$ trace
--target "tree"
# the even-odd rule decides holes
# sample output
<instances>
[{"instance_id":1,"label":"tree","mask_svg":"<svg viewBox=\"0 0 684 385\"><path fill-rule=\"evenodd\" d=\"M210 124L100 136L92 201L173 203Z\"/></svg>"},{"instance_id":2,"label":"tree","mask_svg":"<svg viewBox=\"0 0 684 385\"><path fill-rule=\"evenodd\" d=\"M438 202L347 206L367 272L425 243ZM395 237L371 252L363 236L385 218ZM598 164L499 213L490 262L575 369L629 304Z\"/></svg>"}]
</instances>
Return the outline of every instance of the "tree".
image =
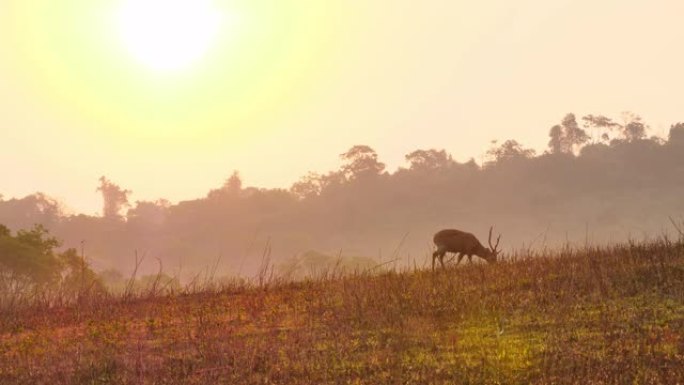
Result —
<instances>
[{"instance_id":1,"label":"tree","mask_svg":"<svg viewBox=\"0 0 684 385\"><path fill-rule=\"evenodd\" d=\"M228 193L228 194L237 195L241 192L242 188L242 181L239 172L236 170L234 170L230 177L225 182L222 189Z\"/></svg>"},{"instance_id":2,"label":"tree","mask_svg":"<svg viewBox=\"0 0 684 385\"><path fill-rule=\"evenodd\" d=\"M612 128L616 128L621 125L612 121L612 119L602 115L594 115L590 114L583 117L582 116L582 120L585 121L585 126L595 127Z\"/></svg>"},{"instance_id":3,"label":"tree","mask_svg":"<svg viewBox=\"0 0 684 385\"><path fill-rule=\"evenodd\" d=\"M235 197L239 197L243 190L241 177L238 171L234 170L230 177L225 181L221 188L211 190L208 194L208 198Z\"/></svg>"},{"instance_id":4,"label":"tree","mask_svg":"<svg viewBox=\"0 0 684 385\"><path fill-rule=\"evenodd\" d=\"M71 248L58 255L61 265L60 271L62 292L71 299L80 299L86 293L95 291L98 292L104 292L104 286L98 276L86 262L83 255L79 256L76 249Z\"/></svg>"},{"instance_id":5,"label":"tree","mask_svg":"<svg viewBox=\"0 0 684 385\"><path fill-rule=\"evenodd\" d=\"M680 122L675 124L671 125L669 133L668 143L672 145L684 145L684 123Z\"/></svg>"},{"instance_id":6,"label":"tree","mask_svg":"<svg viewBox=\"0 0 684 385\"><path fill-rule=\"evenodd\" d=\"M410 170L420 171L441 169L449 167L453 162L451 155L447 154L445 150L439 150L432 149L428 150L416 150L406 155L405 158L410 164Z\"/></svg>"},{"instance_id":7,"label":"tree","mask_svg":"<svg viewBox=\"0 0 684 385\"><path fill-rule=\"evenodd\" d=\"M137 223L150 226L151 225L157 226L162 224L166 220L171 203L167 200L163 199L152 202L148 201L137 201L136 206L128 210L127 217L130 223Z\"/></svg>"},{"instance_id":8,"label":"tree","mask_svg":"<svg viewBox=\"0 0 684 385\"><path fill-rule=\"evenodd\" d=\"M625 125L624 130L624 134L627 141L631 141L643 139L645 137L646 127L642 122L638 121L632 121Z\"/></svg>"},{"instance_id":9,"label":"tree","mask_svg":"<svg viewBox=\"0 0 684 385\"><path fill-rule=\"evenodd\" d=\"M15 296L30 293L35 293L38 289L43 296L51 289L62 288L61 293L73 298L82 294L87 290L102 289L98 279L90 267L74 248L58 254L54 251L61 243L42 226L38 224L29 230L19 230L14 237L6 226L0 225L0 301L4 296Z\"/></svg>"},{"instance_id":10,"label":"tree","mask_svg":"<svg viewBox=\"0 0 684 385\"><path fill-rule=\"evenodd\" d=\"M60 243L54 238L49 236L48 232L42 225L37 225L30 230L21 230L17 232L16 236L12 236L8 229L0 224L0 292L13 293L21 293L35 287L55 283L59 280L60 262L53 250Z\"/></svg>"},{"instance_id":11,"label":"tree","mask_svg":"<svg viewBox=\"0 0 684 385\"><path fill-rule=\"evenodd\" d=\"M120 211L125 207L129 207L128 196L131 192L130 190L125 190L108 180L106 177L102 176L99 180L100 184L96 191L100 191L102 193L103 201L103 217L111 219L120 219L121 217Z\"/></svg>"},{"instance_id":12,"label":"tree","mask_svg":"<svg viewBox=\"0 0 684 385\"><path fill-rule=\"evenodd\" d=\"M492 141L493 147L487 151L487 155L490 160L490 163L499 163L514 159L528 159L534 157L535 153L536 153L534 149L525 148L515 140L508 140L496 147L497 141Z\"/></svg>"},{"instance_id":13,"label":"tree","mask_svg":"<svg viewBox=\"0 0 684 385\"><path fill-rule=\"evenodd\" d=\"M376 153L371 147L364 145L355 145L346 152L339 156L347 163L343 164L341 171L348 181L371 176L376 176L383 172L385 168L385 164L378 161L378 157Z\"/></svg>"},{"instance_id":14,"label":"tree","mask_svg":"<svg viewBox=\"0 0 684 385\"><path fill-rule=\"evenodd\" d=\"M50 227L58 223L63 216L63 210L59 202L42 193L35 193L20 199L11 199L0 202L0 218L13 228L27 228L37 223Z\"/></svg>"},{"instance_id":15,"label":"tree","mask_svg":"<svg viewBox=\"0 0 684 385\"><path fill-rule=\"evenodd\" d=\"M549 131L550 140L548 144L551 153L574 153L575 149L588 141L589 137L586 133L577 123L575 115L569 112L562 120L561 124L553 126Z\"/></svg>"},{"instance_id":16,"label":"tree","mask_svg":"<svg viewBox=\"0 0 684 385\"><path fill-rule=\"evenodd\" d=\"M615 122L611 119L605 116L601 115L593 115L589 114L581 118L583 119L585 128L592 128L600 134L601 141L605 142L609 141L610 137L609 133L616 129L621 129L621 125Z\"/></svg>"},{"instance_id":17,"label":"tree","mask_svg":"<svg viewBox=\"0 0 684 385\"><path fill-rule=\"evenodd\" d=\"M646 133L648 126L643 122L641 117L631 112L622 112L622 118L625 124L622 124L615 122L609 118L602 115L588 115L583 117L584 125L587 128L593 128L603 131L601 137L602 141L607 142L611 139L609 134L616 129L621 134L622 139L615 138L614 140L619 142L621 140L629 142L646 138Z\"/></svg>"},{"instance_id":18,"label":"tree","mask_svg":"<svg viewBox=\"0 0 684 385\"><path fill-rule=\"evenodd\" d=\"M559 125L555 125L550 129L549 134L550 139L548 143L550 152L554 154L566 152L563 146L563 128Z\"/></svg>"},{"instance_id":19,"label":"tree","mask_svg":"<svg viewBox=\"0 0 684 385\"><path fill-rule=\"evenodd\" d=\"M574 114L568 113L564 118L561 123L567 143L566 145L569 149L571 153L575 146L580 146L588 141L589 137L584 130L580 128L577 122Z\"/></svg>"},{"instance_id":20,"label":"tree","mask_svg":"<svg viewBox=\"0 0 684 385\"><path fill-rule=\"evenodd\" d=\"M290 189L290 192L300 199L305 199L320 195L321 192L324 186L323 178L319 173L309 172L306 176L302 177L299 181L295 182Z\"/></svg>"},{"instance_id":21,"label":"tree","mask_svg":"<svg viewBox=\"0 0 684 385\"><path fill-rule=\"evenodd\" d=\"M641 117L633 113L629 112L623 112L623 119L625 120L625 124L621 126L623 134L624 139L630 142L637 140L643 139L646 135L646 131L647 127L642 121Z\"/></svg>"}]
</instances>

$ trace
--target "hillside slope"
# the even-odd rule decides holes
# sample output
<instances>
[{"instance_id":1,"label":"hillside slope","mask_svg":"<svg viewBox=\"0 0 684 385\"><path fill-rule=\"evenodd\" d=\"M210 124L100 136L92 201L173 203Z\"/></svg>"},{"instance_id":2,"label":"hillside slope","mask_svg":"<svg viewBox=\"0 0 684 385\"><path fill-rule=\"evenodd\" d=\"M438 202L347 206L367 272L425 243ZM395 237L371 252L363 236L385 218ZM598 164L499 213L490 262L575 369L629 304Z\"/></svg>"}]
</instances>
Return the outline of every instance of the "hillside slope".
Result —
<instances>
[{"instance_id":1,"label":"hillside slope","mask_svg":"<svg viewBox=\"0 0 684 385\"><path fill-rule=\"evenodd\" d=\"M561 250L542 255L523 255L495 265L474 264L438 271L383 272L377 275L363 274L295 283L265 284L260 287L233 287L218 291L125 301L110 299L75 307L5 311L0 318L0 384L207 384L211 383L262 384L497 384L528 383L675 384L684 380L684 244L659 241L646 244L631 244L581 250Z\"/></svg>"}]
</instances>

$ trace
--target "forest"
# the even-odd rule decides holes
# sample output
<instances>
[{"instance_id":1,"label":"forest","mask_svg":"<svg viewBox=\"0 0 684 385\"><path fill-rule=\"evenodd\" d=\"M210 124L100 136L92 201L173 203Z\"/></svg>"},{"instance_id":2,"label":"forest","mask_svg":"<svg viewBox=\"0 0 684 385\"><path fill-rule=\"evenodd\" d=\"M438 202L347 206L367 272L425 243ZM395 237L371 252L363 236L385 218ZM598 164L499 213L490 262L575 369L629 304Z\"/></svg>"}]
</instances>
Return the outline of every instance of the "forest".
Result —
<instances>
[{"instance_id":1,"label":"forest","mask_svg":"<svg viewBox=\"0 0 684 385\"><path fill-rule=\"evenodd\" d=\"M625 113L618 120L600 115L575 116L569 113L549 129L548 148L540 154L514 140L494 141L483 161L456 162L446 149L420 149L405 155L406 165L390 173L371 147L359 144L340 155L340 168L323 174L309 173L287 189L266 189L243 186L237 170L219 187L196 199L174 203L164 200L130 202L130 191L103 176L96 187L104 199L101 217L69 213L61 203L42 191L22 198L0 199L0 223L5 231L45 231L56 240L59 252L83 255L93 269L117 277L130 275L137 265L140 273L152 274L160 270L185 282L209 269L218 277L255 276L266 263L278 273L299 278L336 264L359 270L385 264L393 266L425 266L432 251L432 234L441 228L458 228L475 233L482 241L491 225L502 235L503 254L521 250L536 250L564 245L597 245L658 237L672 232L671 221L681 219L684 209L684 123L672 124L667 138L651 136L648 124L635 114ZM5 255L0 255L0 267L7 269L12 266Z\"/></svg>"}]
</instances>

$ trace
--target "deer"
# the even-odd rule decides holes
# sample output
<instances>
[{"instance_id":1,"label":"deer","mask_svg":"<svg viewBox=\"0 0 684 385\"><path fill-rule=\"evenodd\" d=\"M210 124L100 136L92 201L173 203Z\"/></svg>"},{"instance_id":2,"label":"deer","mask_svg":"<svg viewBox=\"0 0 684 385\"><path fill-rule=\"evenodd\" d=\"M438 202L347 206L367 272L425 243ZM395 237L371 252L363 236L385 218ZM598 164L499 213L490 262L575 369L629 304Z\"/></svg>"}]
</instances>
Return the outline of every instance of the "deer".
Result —
<instances>
[{"instance_id":1,"label":"deer","mask_svg":"<svg viewBox=\"0 0 684 385\"><path fill-rule=\"evenodd\" d=\"M488 237L489 248L484 247L476 237L470 233L454 229L448 229L442 230L436 233L433 238L434 243L438 249L433 253L432 266L433 272L435 268L435 260L438 258L443 269L444 267L443 258L447 252L458 254L458 259L456 265L460 263L464 256L468 256L468 261L472 263L472 256L475 255L485 260L489 263L495 263L500 250L497 249L500 241L501 235L497 236L496 244L492 247L492 237L493 225L489 230L489 239Z\"/></svg>"}]
</instances>

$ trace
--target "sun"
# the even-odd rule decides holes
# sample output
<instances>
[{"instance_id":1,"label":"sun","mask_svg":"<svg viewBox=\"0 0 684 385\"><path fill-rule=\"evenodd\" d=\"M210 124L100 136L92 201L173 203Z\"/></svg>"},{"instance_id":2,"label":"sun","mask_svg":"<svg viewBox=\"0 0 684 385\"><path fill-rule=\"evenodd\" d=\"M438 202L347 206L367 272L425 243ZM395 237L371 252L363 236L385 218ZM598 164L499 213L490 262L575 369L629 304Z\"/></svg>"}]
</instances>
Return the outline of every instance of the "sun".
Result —
<instances>
[{"instance_id":1,"label":"sun","mask_svg":"<svg viewBox=\"0 0 684 385\"><path fill-rule=\"evenodd\" d=\"M216 39L222 24L223 16L210 0L125 0L119 9L117 15L117 22L121 41L127 50L141 63L155 71L177 71L188 67L203 57L209 50Z\"/></svg>"}]
</instances>

